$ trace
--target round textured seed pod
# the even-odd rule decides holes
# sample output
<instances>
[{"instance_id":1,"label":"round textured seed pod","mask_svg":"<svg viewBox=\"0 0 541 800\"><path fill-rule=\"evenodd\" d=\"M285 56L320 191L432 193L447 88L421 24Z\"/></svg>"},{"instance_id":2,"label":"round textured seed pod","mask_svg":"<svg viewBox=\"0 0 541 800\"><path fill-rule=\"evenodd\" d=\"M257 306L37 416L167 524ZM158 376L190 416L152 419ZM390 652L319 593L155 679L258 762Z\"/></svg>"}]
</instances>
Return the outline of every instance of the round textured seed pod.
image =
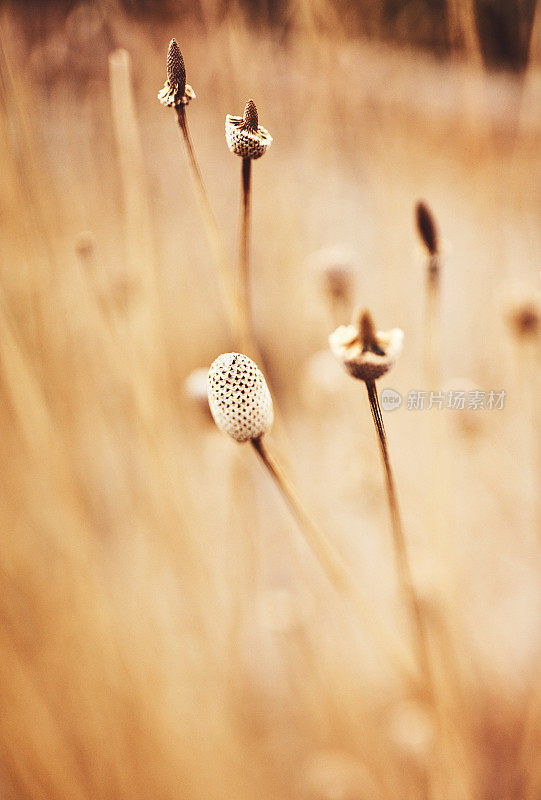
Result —
<instances>
[{"instance_id":1,"label":"round textured seed pod","mask_svg":"<svg viewBox=\"0 0 541 800\"><path fill-rule=\"evenodd\" d=\"M208 395L210 410L218 428L239 442L257 439L270 430L273 420L273 408L271 396L264 377L257 365L245 355L237 353L227 353L219 356L211 365L207 379Z\"/></svg>"},{"instance_id":2,"label":"round textured seed pod","mask_svg":"<svg viewBox=\"0 0 541 800\"><path fill-rule=\"evenodd\" d=\"M272 137L268 131L258 123L258 114L254 101L250 100L246 105L243 117L227 115L225 124L226 140L230 151L243 158L256 159L261 157L271 145Z\"/></svg>"}]
</instances>

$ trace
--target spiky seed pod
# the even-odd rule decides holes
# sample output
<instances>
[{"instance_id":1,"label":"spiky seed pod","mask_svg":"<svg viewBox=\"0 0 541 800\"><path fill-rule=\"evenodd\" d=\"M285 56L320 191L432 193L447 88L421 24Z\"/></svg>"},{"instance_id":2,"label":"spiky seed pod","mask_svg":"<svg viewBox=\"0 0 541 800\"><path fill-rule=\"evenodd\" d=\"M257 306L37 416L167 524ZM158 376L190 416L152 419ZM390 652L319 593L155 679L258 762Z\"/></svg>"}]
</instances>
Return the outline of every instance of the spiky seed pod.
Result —
<instances>
[{"instance_id":1,"label":"spiky seed pod","mask_svg":"<svg viewBox=\"0 0 541 800\"><path fill-rule=\"evenodd\" d=\"M245 107L243 117L228 115L226 117L225 130L228 147L231 152L243 158L258 159L265 153L272 143L272 137L268 131L258 123L258 115L257 108L253 100L249 100Z\"/></svg>"},{"instance_id":2,"label":"spiky seed pod","mask_svg":"<svg viewBox=\"0 0 541 800\"><path fill-rule=\"evenodd\" d=\"M416 204L416 222L419 235L428 251L431 256L435 256L439 251L439 241L437 229L434 217L426 202L421 201Z\"/></svg>"},{"instance_id":3,"label":"spiky seed pod","mask_svg":"<svg viewBox=\"0 0 541 800\"><path fill-rule=\"evenodd\" d=\"M403 341L403 331L397 328L384 332L376 331L372 318L368 311L364 311L360 316L358 325L340 326L329 337L330 348L337 359L341 362L352 377L368 382L378 379L392 367L402 351Z\"/></svg>"},{"instance_id":4,"label":"spiky seed pod","mask_svg":"<svg viewBox=\"0 0 541 800\"><path fill-rule=\"evenodd\" d=\"M218 428L240 443L258 439L270 430L274 419L272 399L264 377L257 365L245 355L233 352L220 355L211 365L207 380L209 407Z\"/></svg>"},{"instance_id":5,"label":"spiky seed pod","mask_svg":"<svg viewBox=\"0 0 541 800\"><path fill-rule=\"evenodd\" d=\"M186 72L183 57L177 42L173 37L170 43L167 56L166 68L167 70L167 78L163 89L159 92L158 97L162 104L171 107L182 105L187 105L191 99L195 99L196 96L191 86L186 83Z\"/></svg>"}]
</instances>

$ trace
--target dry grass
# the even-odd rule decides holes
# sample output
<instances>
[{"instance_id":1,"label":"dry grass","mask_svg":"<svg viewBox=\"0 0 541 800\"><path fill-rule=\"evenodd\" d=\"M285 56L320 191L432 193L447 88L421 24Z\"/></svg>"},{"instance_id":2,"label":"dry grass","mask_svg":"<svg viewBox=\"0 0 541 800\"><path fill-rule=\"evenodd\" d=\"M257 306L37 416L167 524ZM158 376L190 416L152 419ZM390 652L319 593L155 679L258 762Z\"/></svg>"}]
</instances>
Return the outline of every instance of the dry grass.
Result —
<instances>
[{"instance_id":1,"label":"dry grass","mask_svg":"<svg viewBox=\"0 0 541 800\"><path fill-rule=\"evenodd\" d=\"M0 523L1 529L0 792L7 800L144 798L349 800L428 797L435 800L536 800L541 790L539 664L539 474L539 340L514 340L501 315L499 298L510 280L539 288L541 180L539 64L524 79L482 74L477 63L444 62L358 40L336 41L306 3L290 22L290 37L251 29L233 12L196 29L185 21L153 27L124 18L111 4L101 3L43 23L3 9L0 73ZM228 153L223 130L225 115L253 96L275 143L253 175L252 253L254 318L265 370L280 417L273 437L315 518L347 561L393 659L328 583L254 455L218 433L182 389L188 373L231 348L226 312L174 115L157 103L170 37L179 41L196 98L189 107L190 129L214 211L234 264L239 199L238 160ZM334 322L309 261L314 251L341 243L358 251L357 303L370 307L383 327L405 330L405 351L385 385L405 394L423 387L423 325L425 258L416 241L414 206L426 198L438 221L444 265L441 286L441 379L451 389L507 390L504 411L401 411L386 416L414 575L427 616L440 719L438 731L407 677L414 666L406 617L399 601L377 445L358 387L322 351ZM443 516L434 537L429 507L431 414L443 415Z\"/></svg>"}]
</instances>

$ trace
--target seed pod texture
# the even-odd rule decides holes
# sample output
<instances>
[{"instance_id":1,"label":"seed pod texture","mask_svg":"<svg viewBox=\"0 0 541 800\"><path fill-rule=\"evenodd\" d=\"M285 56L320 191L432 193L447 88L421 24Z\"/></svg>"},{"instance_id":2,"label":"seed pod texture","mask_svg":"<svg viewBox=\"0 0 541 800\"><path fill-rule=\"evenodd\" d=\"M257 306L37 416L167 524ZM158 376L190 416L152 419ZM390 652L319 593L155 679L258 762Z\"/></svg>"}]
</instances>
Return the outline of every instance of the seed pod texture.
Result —
<instances>
[{"instance_id":1,"label":"seed pod texture","mask_svg":"<svg viewBox=\"0 0 541 800\"><path fill-rule=\"evenodd\" d=\"M244 110L243 119L244 125L249 131L256 132L258 128L258 113L257 108L254 101L250 99L247 103Z\"/></svg>"},{"instance_id":2,"label":"seed pod texture","mask_svg":"<svg viewBox=\"0 0 541 800\"><path fill-rule=\"evenodd\" d=\"M209 404L212 415L219 429L228 434L238 442L243 442L260 437L271 429L273 419L273 408L271 396L263 374L255 363L245 355L237 353L227 353L219 356L211 365L207 380Z\"/></svg>"},{"instance_id":3,"label":"seed pod texture","mask_svg":"<svg viewBox=\"0 0 541 800\"><path fill-rule=\"evenodd\" d=\"M170 84L178 87L177 91L180 95L184 94L186 83L186 74L185 67L181 51L175 39L172 39L169 46L166 65L167 71L167 79Z\"/></svg>"},{"instance_id":4,"label":"seed pod texture","mask_svg":"<svg viewBox=\"0 0 541 800\"><path fill-rule=\"evenodd\" d=\"M242 117L230 115L226 116L225 130L228 147L231 152L243 158L248 158L254 160L259 158L265 153L272 143L273 139L268 130L258 124L258 114L256 106L253 100L249 100L245 107Z\"/></svg>"}]
</instances>

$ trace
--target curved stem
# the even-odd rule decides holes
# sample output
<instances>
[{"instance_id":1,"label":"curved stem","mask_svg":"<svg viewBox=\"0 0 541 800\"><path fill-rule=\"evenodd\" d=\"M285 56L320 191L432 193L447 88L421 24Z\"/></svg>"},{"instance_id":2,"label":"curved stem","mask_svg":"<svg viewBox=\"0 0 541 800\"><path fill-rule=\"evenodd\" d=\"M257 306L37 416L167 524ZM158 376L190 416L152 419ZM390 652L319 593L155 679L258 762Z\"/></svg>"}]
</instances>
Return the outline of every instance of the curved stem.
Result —
<instances>
[{"instance_id":1,"label":"curved stem","mask_svg":"<svg viewBox=\"0 0 541 800\"><path fill-rule=\"evenodd\" d=\"M233 287L232 270L204 184L200 169L197 161L187 122L186 108L183 104L175 107L178 124L184 139L194 180L198 195L200 205L212 248L219 267L223 292L233 330L234 340L241 349L246 337L245 325L242 311L237 301Z\"/></svg>"},{"instance_id":2,"label":"curved stem","mask_svg":"<svg viewBox=\"0 0 541 800\"><path fill-rule=\"evenodd\" d=\"M372 637L388 658L408 679L410 683L415 684L410 665L406 662L394 643L392 643L359 592L354 578L341 556L334 548L327 538L314 523L300 501L293 485L276 459L269 451L261 438L251 440L251 444L275 482L295 518L306 541L332 584L339 594L354 605L359 615Z\"/></svg>"},{"instance_id":3,"label":"curved stem","mask_svg":"<svg viewBox=\"0 0 541 800\"><path fill-rule=\"evenodd\" d=\"M387 439L379 402L375 381L366 381L366 384L371 412L378 436L379 444L385 472L386 487L391 519L394 549L399 582L410 616L416 656L426 687L432 701L434 700L434 690L427 634L425 620L420 601L417 595L413 581L407 550L406 542L401 519L394 479L388 450Z\"/></svg>"}]
</instances>

